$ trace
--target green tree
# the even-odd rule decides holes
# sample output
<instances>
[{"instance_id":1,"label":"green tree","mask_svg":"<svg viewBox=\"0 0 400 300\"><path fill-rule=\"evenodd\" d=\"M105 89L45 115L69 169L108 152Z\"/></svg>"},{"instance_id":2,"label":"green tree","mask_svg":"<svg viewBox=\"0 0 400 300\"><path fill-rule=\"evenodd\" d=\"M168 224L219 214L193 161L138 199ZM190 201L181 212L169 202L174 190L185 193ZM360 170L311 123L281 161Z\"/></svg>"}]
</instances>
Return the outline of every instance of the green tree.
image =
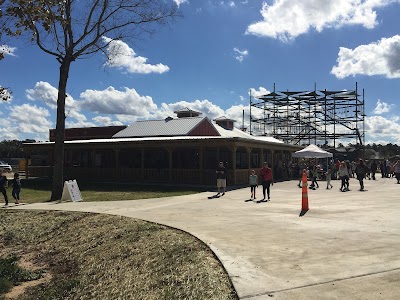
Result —
<instances>
[{"instance_id":1,"label":"green tree","mask_svg":"<svg viewBox=\"0 0 400 300\"><path fill-rule=\"evenodd\" d=\"M0 141L0 158L4 159L5 158L19 158L24 157L23 147L22 146L23 142L22 141L14 140L3 140L5 141Z\"/></svg>"},{"instance_id":2,"label":"green tree","mask_svg":"<svg viewBox=\"0 0 400 300\"><path fill-rule=\"evenodd\" d=\"M73 0L6 0L3 5L3 13L9 26L2 31L10 35L27 35L36 46L46 53L56 58L60 65L59 75L54 155L53 182L51 200L61 199L63 182L65 114L65 102L69 73L71 64L79 58L85 58L99 52L106 53L107 46L115 40L135 41L146 35L156 32L159 27L170 24L179 14L177 5L171 1L159 0L87 0L83 1Z\"/></svg>"}]
</instances>

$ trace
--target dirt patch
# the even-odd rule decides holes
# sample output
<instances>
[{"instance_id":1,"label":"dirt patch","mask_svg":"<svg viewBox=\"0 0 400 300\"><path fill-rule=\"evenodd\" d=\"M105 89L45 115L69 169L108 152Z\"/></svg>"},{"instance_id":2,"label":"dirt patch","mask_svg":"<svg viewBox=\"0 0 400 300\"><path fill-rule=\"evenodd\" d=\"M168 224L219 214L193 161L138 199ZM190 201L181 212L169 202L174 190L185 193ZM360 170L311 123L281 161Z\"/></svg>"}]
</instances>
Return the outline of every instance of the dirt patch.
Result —
<instances>
[{"instance_id":1,"label":"dirt patch","mask_svg":"<svg viewBox=\"0 0 400 300\"><path fill-rule=\"evenodd\" d=\"M140 299L238 299L229 277L211 250L203 243L194 237L185 233L165 226L130 218L86 213L56 212L0 211L0 257L15 253L20 257L20 266L32 271L40 269L44 271L42 279L21 284L8 293L6 299L32 300L37 299Z\"/></svg>"}]
</instances>

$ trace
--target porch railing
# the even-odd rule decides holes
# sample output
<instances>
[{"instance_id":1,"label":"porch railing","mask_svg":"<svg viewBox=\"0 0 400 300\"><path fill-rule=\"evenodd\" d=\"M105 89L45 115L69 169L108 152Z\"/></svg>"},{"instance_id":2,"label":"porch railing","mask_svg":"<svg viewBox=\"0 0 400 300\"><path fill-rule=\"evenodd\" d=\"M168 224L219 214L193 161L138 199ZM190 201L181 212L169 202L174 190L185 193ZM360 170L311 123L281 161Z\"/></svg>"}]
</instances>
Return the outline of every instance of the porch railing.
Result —
<instances>
[{"instance_id":1,"label":"porch railing","mask_svg":"<svg viewBox=\"0 0 400 300\"><path fill-rule=\"evenodd\" d=\"M207 185L215 186L216 182L216 173L214 169L206 169L202 170L194 169L151 169L129 168L96 168L74 167L64 167L65 179L94 180L126 181L147 182L154 182L180 184ZM250 170L246 169L237 169L236 171L228 170L227 179L227 185L247 185L248 181ZM27 177L43 177L52 178L52 166L28 166ZM259 170L257 169L257 175Z\"/></svg>"}]
</instances>

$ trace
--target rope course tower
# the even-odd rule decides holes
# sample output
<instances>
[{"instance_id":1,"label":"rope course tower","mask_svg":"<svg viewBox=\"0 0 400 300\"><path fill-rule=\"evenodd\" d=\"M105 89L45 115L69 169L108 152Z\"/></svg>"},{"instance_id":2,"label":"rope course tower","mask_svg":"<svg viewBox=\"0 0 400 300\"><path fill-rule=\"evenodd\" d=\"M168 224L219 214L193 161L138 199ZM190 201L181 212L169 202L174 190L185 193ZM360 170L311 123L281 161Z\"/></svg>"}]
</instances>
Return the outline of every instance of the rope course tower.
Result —
<instances>
[{"instance_id":1,"label":"rope course tower","mask_svg":"<svg viewBox=\"0 0 400 300\"><path fill-rule=\"evenodd\" d=\"M344 90L338 91L322 90L306 91L276 91L274 86L273 92L255 98L250 95L250 134L257 135L269 135L281 140L288 144L301 145L314 143L315 144L337 146L338 140L349 139L354 139L355 143L361 145L365 144L365 122L364 89L361 96L358 92L357 82L355 90Z\"/></svg>"}]
</instances>

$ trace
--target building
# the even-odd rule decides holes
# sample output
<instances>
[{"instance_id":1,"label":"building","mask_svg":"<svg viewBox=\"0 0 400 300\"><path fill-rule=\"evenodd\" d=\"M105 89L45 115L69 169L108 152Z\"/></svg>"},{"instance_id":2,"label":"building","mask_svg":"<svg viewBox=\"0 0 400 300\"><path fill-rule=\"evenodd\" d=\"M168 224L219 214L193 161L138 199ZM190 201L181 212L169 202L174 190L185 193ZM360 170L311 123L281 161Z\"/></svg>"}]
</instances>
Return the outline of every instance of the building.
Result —
<instances>
[{"instance_id":1,"label":"building","mask_svg":"<svg viewBox=\"0 0 400 300\"><path fill-rule=\"evenodd\" d=\"M196 185L215 185L215 169L219 161L224 161L228 172L227 177L228 185L240 185L247 184L250 169L260 170L264 161L268 161L274 167L276 179L283 179L281 169L285 162L291 160L291 154L302 147L285 144L271 137L263 136L253 136L234 127L234 120L224 117L216 118L213 123L208 117L204 117L198 112L186 108L181 110L175 111L177 118L168 117L162 120L154 120L138 121L114 134L111 138L79 139L65 141L65 166L64 171L66 178L93 180L114 180L132 182L147 182ZM32 162L27 171L28 176L52 176L54 142L24 143L25 151Z\"/></svg>"}]
</instances>

